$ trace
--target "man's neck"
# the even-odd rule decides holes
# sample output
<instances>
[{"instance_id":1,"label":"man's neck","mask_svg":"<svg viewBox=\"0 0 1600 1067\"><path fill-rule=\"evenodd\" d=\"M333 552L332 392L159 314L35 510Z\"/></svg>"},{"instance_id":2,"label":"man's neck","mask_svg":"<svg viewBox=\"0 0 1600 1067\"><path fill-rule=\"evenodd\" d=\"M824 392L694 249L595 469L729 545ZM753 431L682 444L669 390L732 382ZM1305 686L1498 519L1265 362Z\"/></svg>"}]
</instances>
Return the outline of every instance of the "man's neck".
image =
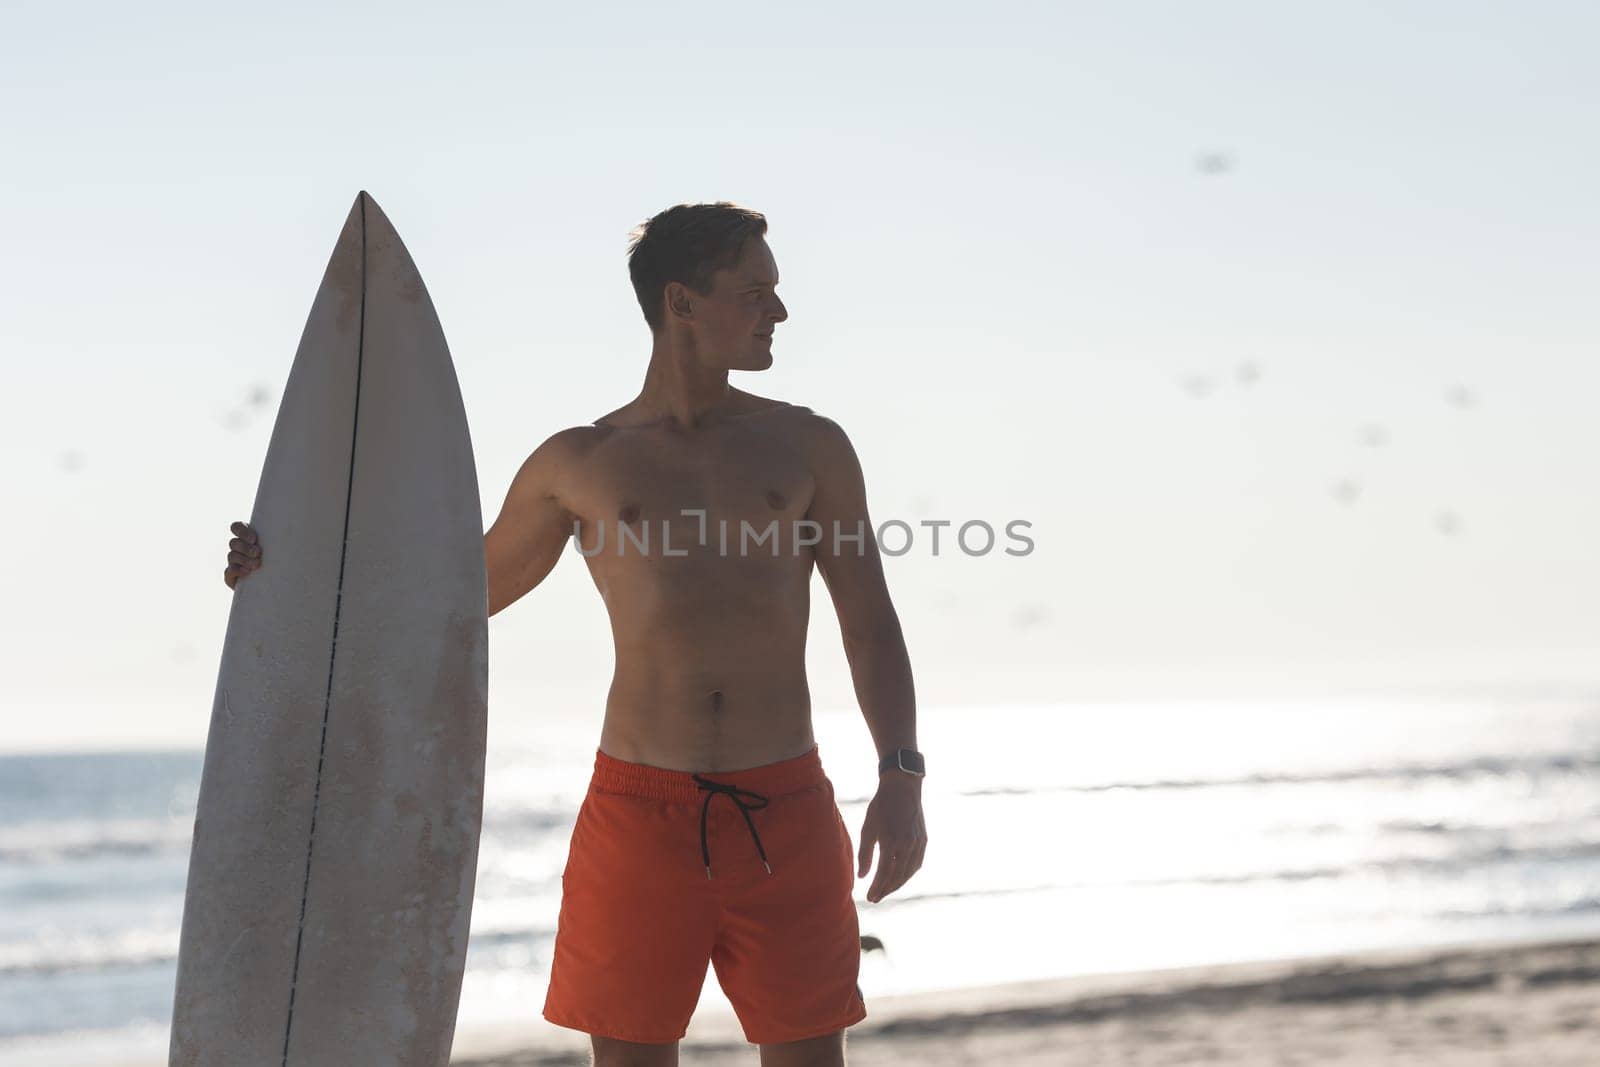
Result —
<instances>
[{"instance_id":1,"label":"man's neck","mask_svg":"<svg viewBox=\"0 0 1600 1067\"><path fill-rule=\"evenodd\" d=\"M645 411L669 419L681 429L693 429L728 405L734 394L728 383L728 371L723 368L708 368L702 365L694 353L658 342L653 348L643 385L635 402Z\"/></svg>"}]
</instances>

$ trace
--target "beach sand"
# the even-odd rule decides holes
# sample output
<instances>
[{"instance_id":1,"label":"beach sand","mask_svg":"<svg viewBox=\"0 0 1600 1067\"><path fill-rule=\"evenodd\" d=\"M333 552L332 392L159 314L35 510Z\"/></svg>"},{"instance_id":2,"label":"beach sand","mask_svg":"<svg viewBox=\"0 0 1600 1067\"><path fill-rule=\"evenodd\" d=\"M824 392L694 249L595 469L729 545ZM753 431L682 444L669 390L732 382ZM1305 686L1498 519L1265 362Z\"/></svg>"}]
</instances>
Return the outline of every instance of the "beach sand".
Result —
<instances>
[{"instance_id":1,"label":"beach sand","mask_svg":"<svg viewBox=\"0 0 1600 1067\"><path fill-rule=\"evenodd\" d=\"M1245 1067L1300 1064L1559 1067L1600 1064L1600 939L1400 951L1095 976L899 997L868 998L868 1018L847 1032L847 1058L852 1067L915 1063L920 1067L967 1065L1187 1065L1213 1063ZM538 1021L516 1031L462 1033L456 1044L455 1067L523 1067L589 1064L588 1036ZM681 1045L681 1063L713 1067L758 1063L757 1049L745 1043L731 1015L701 1012Z\"/></svg>"}]
</instances>

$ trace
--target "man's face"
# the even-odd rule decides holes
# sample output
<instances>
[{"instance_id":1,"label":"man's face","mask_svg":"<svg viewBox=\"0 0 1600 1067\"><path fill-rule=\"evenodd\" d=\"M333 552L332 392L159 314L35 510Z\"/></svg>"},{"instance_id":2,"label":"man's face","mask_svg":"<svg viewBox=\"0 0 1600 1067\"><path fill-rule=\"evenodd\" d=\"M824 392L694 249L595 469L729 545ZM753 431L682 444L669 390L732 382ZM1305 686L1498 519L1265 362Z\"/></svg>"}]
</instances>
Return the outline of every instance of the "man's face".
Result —
<instances>
[{"instance_id":1,"label":"man's face","mask_svg":"<svg viewBox=\"0 0 1600 1067\"><path fill-rule=\"evenodd\" d=\"M726 369L759 370L771 366L774 325L787 319L787 309L774 291L779 279L776 262L764 238L748 239L737 264L713 274L711 296L705 297L685 291L694 306L692 326L703 357Z\"/></svg>"}]
</instances>

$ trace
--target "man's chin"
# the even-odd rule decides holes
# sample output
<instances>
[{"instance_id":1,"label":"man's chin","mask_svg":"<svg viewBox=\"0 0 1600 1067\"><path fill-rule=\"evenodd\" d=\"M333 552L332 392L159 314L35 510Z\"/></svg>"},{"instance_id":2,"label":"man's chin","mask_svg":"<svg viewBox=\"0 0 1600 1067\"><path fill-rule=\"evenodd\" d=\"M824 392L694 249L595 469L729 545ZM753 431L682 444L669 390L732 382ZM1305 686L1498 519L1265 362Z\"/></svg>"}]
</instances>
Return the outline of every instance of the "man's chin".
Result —
<instances>
[{"instance_id":1,"label":"man's chin","mask_svg":"<svg viewBox=\"0 0 1600 1067\"><path fill-rule=\"evenodd\" d=\"M770 352L763 352L754 354L731 369L750 371L757 371L770 368L773 363L773 358Z\"/></svg>"}]
</instances>

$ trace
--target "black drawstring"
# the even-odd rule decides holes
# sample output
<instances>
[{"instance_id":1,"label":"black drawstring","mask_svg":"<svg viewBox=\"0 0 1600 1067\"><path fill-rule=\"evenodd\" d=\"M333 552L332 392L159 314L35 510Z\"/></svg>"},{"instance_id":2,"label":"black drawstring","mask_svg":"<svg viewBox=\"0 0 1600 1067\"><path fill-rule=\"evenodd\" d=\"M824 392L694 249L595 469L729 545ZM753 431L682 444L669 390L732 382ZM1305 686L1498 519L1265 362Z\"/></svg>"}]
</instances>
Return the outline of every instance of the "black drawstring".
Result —
<instances>
[{"instance_id":1,"label":"black drawstring","mask_svg":"<svg viewBox=\"0 0 1600 1067\"><path fill-rule=\"evenodd\" d=\"M707 822L710 801L718 793L728 795L738 807L746 822L768 874L773 873L749 812L753 810L759 810L767 806L768 798L757 793L739 789L729 784L712 781L695 774L694 778L699 788L707 791L702 809L701 826L701 841L703 858L708 879L712 877L707 839ZM748 805L741 799L741 795L752 798L754 802Z\"/></svg>"}]
</instances>

